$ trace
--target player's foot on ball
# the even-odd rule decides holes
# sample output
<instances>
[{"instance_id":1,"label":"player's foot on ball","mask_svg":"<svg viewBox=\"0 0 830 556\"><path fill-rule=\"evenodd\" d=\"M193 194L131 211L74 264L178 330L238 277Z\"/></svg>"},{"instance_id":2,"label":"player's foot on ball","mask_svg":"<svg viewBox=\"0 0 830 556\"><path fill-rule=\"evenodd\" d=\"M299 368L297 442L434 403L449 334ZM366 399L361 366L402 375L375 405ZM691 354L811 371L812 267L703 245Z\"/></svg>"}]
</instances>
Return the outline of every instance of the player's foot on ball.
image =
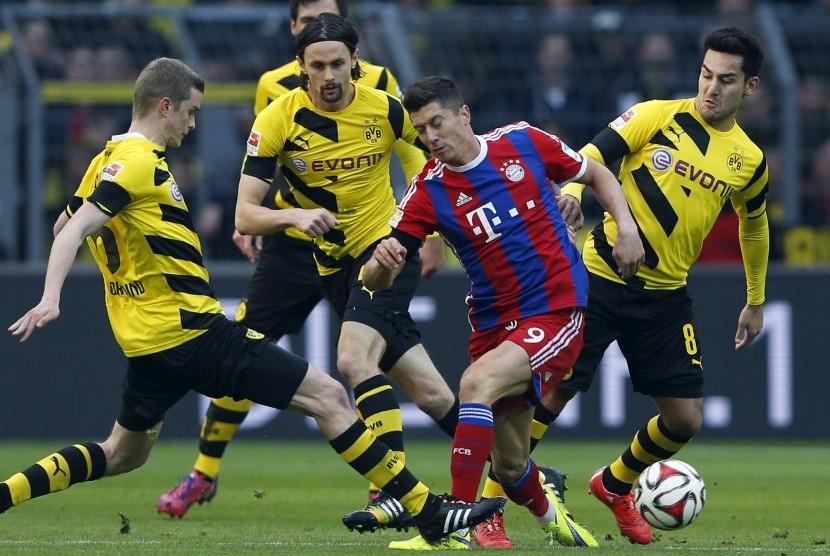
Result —
<instances>
[{"instance_id":1,"label":"player's foot on ball","mask_svg":"<svg viewBox=\"0 0 830 556\"><path fill-rule=\"evenodd\" d=\"M595 472L589 482L590 493L610 508L617 522L621 534L633 543L646 545L652 541L652 533L647 523L637 511L634 506L632 493L621 495L608 491L602 483L602 476L606 466Z\"/></svg>"},{"instance_id":2,"label":"player's foot on ball","mask_svg":"<svg viewBox=\"0 0 830 556\"><path fill-rule=\"evenodd\" d=\"M157 504L157 512L167 514L173 517L182 518L194 503L201 504L211 501L216 495L218 484L218 477L212 480L202 473L194 469L187 475L181 478L179 483L160 497Z\"/></svg>"}]
</instances>

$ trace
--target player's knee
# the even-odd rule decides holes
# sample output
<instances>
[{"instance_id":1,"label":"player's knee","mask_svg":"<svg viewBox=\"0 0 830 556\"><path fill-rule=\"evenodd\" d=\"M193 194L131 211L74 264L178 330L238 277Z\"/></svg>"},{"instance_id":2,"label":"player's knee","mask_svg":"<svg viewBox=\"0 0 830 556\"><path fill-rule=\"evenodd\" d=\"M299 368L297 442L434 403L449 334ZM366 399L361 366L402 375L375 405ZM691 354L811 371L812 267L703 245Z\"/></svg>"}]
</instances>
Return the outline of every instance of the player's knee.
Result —
<instances>
[{"instance_id":1,"label":"player's knee","mask_svg":"<svg viewBox=\"0 0 830 556\"><path fill-rule=\"evenodd\" d=\"M492 402L489 390L489 381L479 373L472 368L468 368L461 377L459 384L459 398L462 403L482 403L491 404Z\"/></svg>"},{"instance_id":2,"label":"player's knee","mask_svg":"<svg viewBox=\"0 0 830 556\"><path fill-rule=\"evenodd\" d=\"M688 410L688 411L666 414L662 414L663 421L668 430L677 435L689 438L695 437L702 427L702 415L700 411Z\"/></svg>"},{"instance_id":3,"label":"player's knee","mask_svg":"<svg viewBox=\"0 0 830 556\"><path fill-rule=\"evenodd\" d=\"M339 371L348 381L353 386L358 384L380 372L376 364L370 363L365 356L360 354L353 350L343 351L338 354L337 367Z\"/></svg>"},{"instance_id":4,"label":"player's knee","mask_svg":"<svg viewBox=\"0 0 830 556\"><path fill-rule=\"evenodd\" d=\"M423 389L418 388L415 392L409 394L419 409L434 419L437 420L445 416L454 403L454 396L448 387L444 388L435 388L431 386Z\"/></svg>"},{"instance_id":5,"label":"player's knee","mask_svg":"<svg viewBox=\"0 0 830 556\"><path fill-rule=\"evenodd\" d=\"M345 410L351 413L352 410L349 396L342 384L335 379L325 375L326 378L321 381L317 388L317 398L320 403L320 406L323 412L330 411L341 411Z\"/></svg>"}]
</instances>

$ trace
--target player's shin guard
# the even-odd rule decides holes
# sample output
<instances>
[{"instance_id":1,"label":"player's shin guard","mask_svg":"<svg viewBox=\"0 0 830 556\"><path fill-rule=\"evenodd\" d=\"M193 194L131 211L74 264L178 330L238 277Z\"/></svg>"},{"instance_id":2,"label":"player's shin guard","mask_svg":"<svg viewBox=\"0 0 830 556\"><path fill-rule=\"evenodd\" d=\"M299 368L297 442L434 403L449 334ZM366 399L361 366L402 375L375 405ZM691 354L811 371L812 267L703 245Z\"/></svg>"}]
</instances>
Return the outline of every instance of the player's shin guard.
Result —
<instances>
[{"instance_id":1,"label":"player's shin guard","mask_svg":"<svg viewBox=\"0 0 830 556\"><path fill-rule=\"evenodd\" d=\"M48 456L21 472L0 483L0 513L29 499L64 490L76 483L95 480L103 476L106 470L106 457L101 446L95 443L84 443L66 447Z\"/></svg>"}]
</instances>

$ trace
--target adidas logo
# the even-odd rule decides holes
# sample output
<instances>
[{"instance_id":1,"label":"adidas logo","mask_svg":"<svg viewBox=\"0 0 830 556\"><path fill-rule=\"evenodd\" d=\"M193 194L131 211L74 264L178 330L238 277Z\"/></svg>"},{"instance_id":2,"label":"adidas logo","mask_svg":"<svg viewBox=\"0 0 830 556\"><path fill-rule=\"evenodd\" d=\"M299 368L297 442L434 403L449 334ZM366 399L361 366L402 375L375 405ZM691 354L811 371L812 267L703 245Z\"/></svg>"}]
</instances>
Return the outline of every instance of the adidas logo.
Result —
<instances>
[{"instance_id":1,"label":"adidas logo","mask_svg":"<svg viewBox=\"0 0 830 556\"><path fill-rule=\"evenodd\" d=\"M468 196L464 192L460 192L457 199L456 204L457 207L463 205L472 201L472 197Z\"/></svg>"}]
</instances>

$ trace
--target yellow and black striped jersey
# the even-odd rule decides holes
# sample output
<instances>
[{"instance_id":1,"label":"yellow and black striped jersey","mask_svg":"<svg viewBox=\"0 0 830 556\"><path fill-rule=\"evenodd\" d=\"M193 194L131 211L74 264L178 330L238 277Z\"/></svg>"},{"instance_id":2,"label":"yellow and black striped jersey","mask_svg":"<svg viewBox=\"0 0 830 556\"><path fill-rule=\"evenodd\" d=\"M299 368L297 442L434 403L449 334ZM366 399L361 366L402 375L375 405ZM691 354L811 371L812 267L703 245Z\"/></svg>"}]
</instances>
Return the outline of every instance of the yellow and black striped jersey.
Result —
<instances>
[{"instance_id":1,"label":"yellow and black striped jersey","mask_svg":"<svg viewBox=\"0 0 830 556\"><path fill-rule=\"evenodd\" d=\"M200 241L194 229L186 204L167 165L164 149L139 134L132 133L113 137L104 150L93 159L66 211L70 217L87 199L113 218L105 225L86 239L104 278L106 307L114 335L127 357L150 354L174 347L204 333L206 324L222 311L209 284L208 273L203 264Z\"/></svg>"},{"instance_id":2,"label":"yellow and black striped jersey","mask_svg":"<svg viewBox=\"0 0 830 556\"><path fill-rule=\"evenodd\" d=\"M255 99L254 112L256 116L271 102L291 90L299 87L300 66L295 59L288 63L264 73L260 76L257 86ZM397 79L388 68L372 64L360 59L362 74L356 82L369 87L384 91L400 99L401 93ZM398 142L395 147L395 151L399 158L405 175L410 179L421 171L427 159L423 151L407 143ZM289 208L298 206L285 180L278 180L276 186L275 203L277 208ZM294 228L286 228L283 233L291 237L310 241L309 237Z\"/></svg>"},{"instance_id":3,"label":"yellow and black striped jersey","mask_svg":"<svg viewBox=\"0 0 830 556\"><path fill-rule=\"evenodd\" d=\"M266 72L261 75L257 84L254 106L254 114L258 115L264 108L289 91L300 86L300 65L295 59L286 64ZM400 98L401 92L398 81L388 68L371 64L365 60L360 60L360 68L363 73L356 82ZM420 172L427 160L423 151L407 143L399 142L395 146L395 152L400 160L406 178L411 178ZM282 180L277 180L277 191L274 198L277 208L290 208L299 206L286 182ZM309 241L312 239L295 228L286 228L283 233L294 238Z\"/></svg>"},{"instance_id":4,"label":"yellow and black striped jersey","mask_svg":"<svg viewBox=\"0 0 830 556\"><path fill-rule=\"evenodd\" d=\"M273 175L276 163L289 184L296 200L303 209L325 208L337 217L340 225L314 240L314 250L320 275L331 274L348 265L370 245L390 232L388 221L395 208L395 201L390 181L389 168L392 145L399 139L418 145L417 134L399 99L377 89L355 84L355 97L349 106L338 112L325 112L314 107L306 91L295 89L275 100L257 116L247 143L243 173L266 181Z\"/></svg>"},{"instance_id":5,"label":"yellow and black striped jersey","mask_svg":"<svg viewBox=\"0 0 830 556\"><path fill-rule=\"evenodd\" d=\"M630 283L639 283L647 289L668 290L684 286L690 268L698 258L704 241L727 200L731 201L743 224L755 221L766 230L766 195L768 188L767 163L762 152L737 124L725 132L718 131L706 123L696 110L693 99L659 100L637 104L612 122L580 151L599 163L609 164L622 157L619 179L641 234L646 253L645 262ZM611 252L617 231L614 220L606 213L603 221L590 233L583 250L583 257L588 271L621 283ZM767 261L765 256L755 256L748 259L755 268L747 268L748 290L751 303L762 303ZM568 185L562 192L580 194L582 185Z\"/></svg>"}]
</instances>

